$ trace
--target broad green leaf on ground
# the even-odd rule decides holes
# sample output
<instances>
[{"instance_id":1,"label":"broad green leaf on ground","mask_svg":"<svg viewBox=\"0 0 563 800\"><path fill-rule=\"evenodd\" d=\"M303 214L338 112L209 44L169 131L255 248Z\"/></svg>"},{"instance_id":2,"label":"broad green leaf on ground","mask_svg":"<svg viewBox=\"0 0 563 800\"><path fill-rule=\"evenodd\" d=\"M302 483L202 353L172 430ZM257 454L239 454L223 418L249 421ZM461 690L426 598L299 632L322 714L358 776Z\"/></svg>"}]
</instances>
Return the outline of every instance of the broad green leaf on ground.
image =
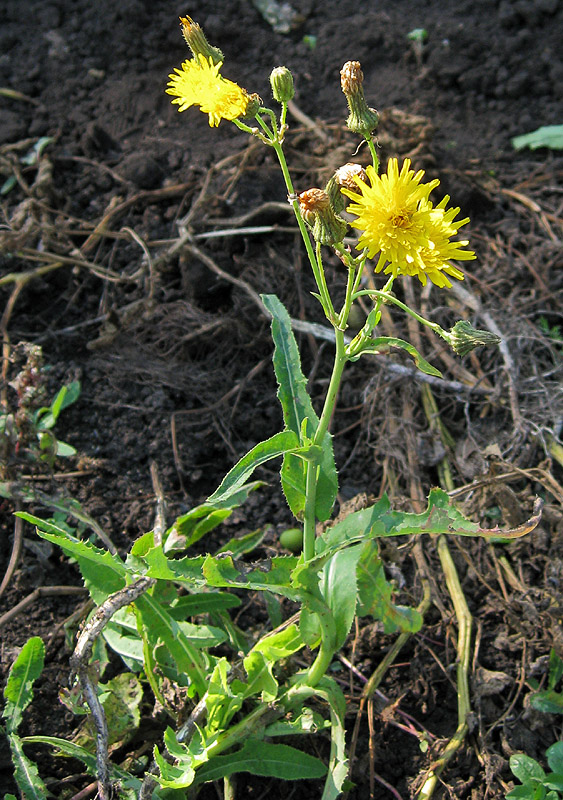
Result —
<instances>
[{"instance_id":1,"label":"broad green leaf on ground","mask_svg":"<svg viewBox=\"0 0 563 800\"><path fill-rule=\"evenodd\" d=\"M393 347L401 349L407 352L413 359L417 368L422 372L426 374L438 377L442 377L442 373L423 358L413 345L401 339L393 337L377 337L379 338L365 340L360 351L351 356L349 361L356 361L362 354L379 354L386 353L389 349Z\"/></svg>"},{"instance_id":2,"label":"broad green leaf on ground","mask_svg":"<svg viewBox=\"0 0 563 800\"><path fill-rule=\"evenodd\" d=\"M543 147L554 149L563 149L563 125L552 125L548 126L543 126L530 133L521 135L511 139L512 145L515 150L519 150L528 147L533 150Z\"/></svg>"},{"instance_id":3,"label":"broad green leaf on ground","mask_svg":"<svg viewBox=\"0 0 563 800\"><path fill-rule=\"evenodd\" d=\"M317 758L287 745L270 743L254 739L246 741L241 749L233 753L213 757L196 771L196 784L220 779L241 772L246 772L255 775L283 780L291 780L314 779L322 778L327 772L326 766Z\"/></svg>"},{"instance_id":4,"label":"broad green leaf on ground","mask_svg":"<svg viewBox=\"0 0 563 800\"><path fill-rule=\"evenodd\" d=\"M313 436L319 421L306 388L306 380L302 372L299 350L291 327L291 320L284 306L275 295L262 295L263 304L272 316L272 335L274 343L273 363L278 385L278 398L282 407L285 426L300 437L304 420L308 420L306 434ZM329 518L333 508L338 488L338 480L334 457L331 436L327 434L323 443L323 450L319 468L315 511L317 518L323 521ZM284 458L281 475L284 492L294 516L299 516L304 509L305 501L305 466L304 461L288 453Z\"/></svg>"},{"instance_id":5,"label":"broad green leaf on ground","mask_svg":"<svg viewBox=\"0 0 563 800\"><path fill-rule=\"evenodd\" d=\"M389 634L397 631L406 632L417 632L421 628L422 618L419 612L415 609L395 604L392 599L394 592L385 575L383 563L379 557L376 543L372 540L365 543L362 554L357 567L358 593L358 616L369 616L383 623L385 633Z\"/></svg>"},{"instance_id":6,"label":"broad green leaf on ground","mask_svg":"<svg viewBox=\"0 0 563 800\"><path fill-rule=\"evenodd\" d=\"M36 764L29 759L24 753L22 745L22 740L14 732L9 735L9 741L14 771L14 778L19 789L22 795L27 800L45 800L48 796L47 788L39 775Z\"/></svg>"},{"instance_id":7,"label":"broad green leaf on ground","mask_svg":"<svg viewBox=\"0 0 563 800\"><path fill-rule=\"evenodd\" d=\"M15 733L21 722L23 712L33 699L33 683L41 674L43 669L45 649L43 641L40 637L32 637L24 645L10 669L6 685L3 693L5 701L2 717L5 721L6 733Z\"/></svg>"},{"instance_id":8,"label":"broad green leaf on ground","mask_svg":"<svg viewBox=\"0 0 563 800\"><path fill-rule=\"evenodd\" d=\"M241 458L225 477L218 488L207 500L205 505L223 505L231 499L233 495L245 486L246 481L258 466L277 457L281 456L290 451L299 449L299 440L297 434L290 430L286 430L273 436L257 445Z\"/></svg>"},{"instance_id":9,"label":"broad green leaf on ground","mask_svg":"<svg viewBox=\"0 0 563 800\"><path fill-rule=\"evenodd\" d=\"M543 781L545 777L545 772L539 763L534 759L523 753L516 753L511 756L509 762L512 773L524 784L532 780Z\"/></svg>"},{"instance_id":10,"label":"broad green leaf on ground","mask_svg":"<svg viewBox=\"0 0 563 800\"><path fill-rule=\"evenodd\" d=\"M563 774L563 741L559 741L549 747L546 752L546 756L549 767L553 773Z\"/></svg>"},{"instance_id":11,"label":"broad green leaf on ground","mask_svg":"<svg viewBox=\"0 0 563 800\"><path fill-rule=\"evenodd\" d=\"M143 689L139 680L133 672L125 672L117 675L106 683L99 683L100 700L104 710L108 729L108 743L115 749L127 743L136 733L139 726L140 718L139 706L143 695ZM95 752L95 740L89 716L74 737L74 743L91 751Z\"/></svg>"}]
</instances>

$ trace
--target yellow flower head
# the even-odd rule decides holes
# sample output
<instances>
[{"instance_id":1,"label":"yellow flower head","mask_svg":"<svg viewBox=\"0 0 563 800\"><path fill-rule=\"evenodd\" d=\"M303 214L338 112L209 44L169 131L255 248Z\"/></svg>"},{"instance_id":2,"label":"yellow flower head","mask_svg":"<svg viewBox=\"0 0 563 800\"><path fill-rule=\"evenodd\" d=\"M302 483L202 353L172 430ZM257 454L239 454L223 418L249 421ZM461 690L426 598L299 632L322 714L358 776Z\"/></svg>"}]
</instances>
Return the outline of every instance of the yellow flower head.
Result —
<instances>
[{"instance_id":1,"label":"yellow flower head","mask_svg":"<svg viewBox=\"0 0 563 800\"><path fill-rule=\"evenodd\" d=\"M219 126L221 119L233 120L245 115L251 99L247 92L235 83L222 77L219 73L222 62L214 64L212 59L200 54L196 58L185 61L180 69L176 69L174 74L169 75L170 80L167 86L166 93L175 96L171 103L179 105L179 112L183 111L194 105L200 106L202 112L209 114L209 126Z\"/></svg>"},{"instance_id":2,"label":"yellow flower head","mask_svg":"<svg viewBox=\"0 0 563 800\"><path fill-rule=\"evenodd\" d=\"M449 263L449 259L466 260L475 258L474 252L463 249L469 241L450 241L460 227L468 222L468 218L455 221L459 208L445 209L450 196L446 196L435 208L429 198L430 192L439 185L438 179L422 184L423 170L416 172L410 169L410 160L406 158L399 173L397 159L390 159L386 174L379 176L371 165L366 168L368 184L359 177L354 178L359 191L342 188L342 193L355 201L346 209L357 217L350 225L362 231L358 244L359 249L367 248L370 259L379 253L375 271L395 274L404 274L418 277L422 284L426 284L428 278L439 287L452 287L446 274L461 280L464 273Z\"/></svg>"}]
</instances>

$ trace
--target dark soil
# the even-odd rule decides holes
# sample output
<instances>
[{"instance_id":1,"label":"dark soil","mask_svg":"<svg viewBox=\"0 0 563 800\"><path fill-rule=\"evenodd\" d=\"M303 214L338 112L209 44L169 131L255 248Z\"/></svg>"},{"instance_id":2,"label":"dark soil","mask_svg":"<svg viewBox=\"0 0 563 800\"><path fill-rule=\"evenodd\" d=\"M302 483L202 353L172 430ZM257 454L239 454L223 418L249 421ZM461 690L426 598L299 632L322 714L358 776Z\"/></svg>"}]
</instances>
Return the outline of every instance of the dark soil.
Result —
<instances>
[{"instance_id":1,"label":"dark soil","mask_svg":"<svg viewBox=\"0 0 563 800\"><path fill-rule=\"evenodd\" d=\"M153 524L156 503L149 467L156 464L170 519L206 498L233 463L253 445L280 429L268 322L247 291L277 293L294 317L323 324L320 308L310 296L313 284L272 154L226 122L213 130L195 109L179 114L164 91L168 74L188 56L177 23L178 14L191 13L225 54L223 74L269 101L268 73L282 63L295 74L296 105L311 121L291 117L286 151L298 191L324 184L334 168L352 159L358 142L345 128L346 105L339 86L339 70L349 58L362 62L367 99L381 111L380 156L410 157L472 220L467 232L478 258L469 264L462 290L428 292L404 283L405 298L447 327L461 317L503 334L504 346L455 360L432 338L420 333L419 348L445 377L431 386L436 408L429 410L428 384L394 366L411 367L406 360L365 359L348 370L333 426L342 500L386 490L398 506L415 508L430 487L442 481L441 459L446 456L465 512L487 526L516 527L530 516L535 495L545 499L543 520L532 534L508 546L465 540L449 542L474 621L471 675L473 717L465 743L444 772L435 797L501 800L511 783L508 757L519 750L538 758L561 736L560 717L534 713L526 702L534 680L545 685L551 648L563 657L561 582L563 578L561 457L554 446L563 424L561 381L563 158L547 150L513 152L510 137L563 121L563 4L558 0L435 0L370 2L294 0L301 19L289 33L278 33L247 0L202 0L197 9L140 0L114 2L3 0L0 36L0 86L20 94L0 94L0 162L2 181L15 174L17 184L1 197L0 276L52 265L15 292L15 282L0 283L4 345L2 403L10 408L18 342L42 345L49 396L69 380L82 380L81 399L62 414L55 432L77 449L80 458L56 462L54 474L26 466L27 483L51 496L74 496L122 552ZM456 730L455 649L457 625L433 540L423 542L434 602L421 633L413 637L387 674L356 747L351 798L415 797L423 775ZM43 597L2 626L1 679L29 636L42 635L47 647L46 666L21 732L70 737L77 721L57 700L69 672L63 624L84 600L67 595ZM79 574L55 550L40 550L29 525L20 564L0 601L0 613L6 613L38 586L81 586ZM362 686L393 641L370 625L352 635L341 674L349 696L351 732ZM273 523L266 547L274 553L280 531L292 523L271 468L259 474L272 485L232 517L224 538ZM322 401L331 361L330 347L310 334L300 334L301 355L315 403ZM29 750L56 798L89 784L80 766ZM406 580L402 601L416 604L421 598L420 573L409 547L386 554ZM283 786L241 777L239 792L276 798L321 796L311 784ZM0 505L0 574L5 573L13 546L15 498ZM38 169L20 161L39 137L52 137ZM0 752L0 792L15 792L8 752ZM415 28L425 28L429 37L419 53L406 37ZM345 288L339 260L327 258L332 285ZM454 443L444 452L435 421L448 428ZM259 225L277 226L269 237L237 230ZM400 335L413 336L399 317L384 324ZM413 730L425 730L431 747L423 754ZM175 246L186 229L194 238L184 246ZM208 233L233 229L233 235L211 238Z\"/></svg>"}]
</instances>

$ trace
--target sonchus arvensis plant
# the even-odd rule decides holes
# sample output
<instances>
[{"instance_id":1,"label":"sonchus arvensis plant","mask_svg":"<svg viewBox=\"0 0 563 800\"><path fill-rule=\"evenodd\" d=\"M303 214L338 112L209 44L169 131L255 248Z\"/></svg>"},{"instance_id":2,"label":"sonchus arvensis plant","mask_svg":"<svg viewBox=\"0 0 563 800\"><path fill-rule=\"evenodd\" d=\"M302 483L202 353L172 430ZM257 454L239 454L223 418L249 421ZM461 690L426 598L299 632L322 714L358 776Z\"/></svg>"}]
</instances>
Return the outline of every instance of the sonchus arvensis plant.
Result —
<instances>
[{"instance_id":1,"label":"sonchus arvensis plant","mask_svg":"<svg viewBox=\"0 0 563 800\"><path fill-rule=\"evenodd\" d=\"M379 554L378 539L407 534L492 536L459 514L443 490L431 490L426 511L418 514L392 510L385 494L374 504L331 522L338 493L338 478L329 429L345 367L351 361L395 346L404 350L424 373L440 375L409 342L377 334L383 305L394 306L437 333L460 354L499 340L462 320L448 332L400 301L392 290L395 281L413 279L445 289L464 276L457 263L476 258L466 239L455 238L468 219L458 218L459 208L448 208L449 198L431 199L439 180L424 181L424 171L414 171L409 160L391 159L381 173L374 136L379 114L365 102L361 64L349 61L341 71L341 86L348 104L347 127L365 141L372 158L368 167L349 162L338 168L325 186L295 189L284 154L288 106L295 94L293 76L285 66L276 67L269 78L277 112L265 105L259 97L228 78L227 61L189 16L179 19L192 56L170 75L166 91L180 112L199 107L213 128L226 120L272 149L278 160L316 286L315 295L333 332L334 352L330 382L318 414L308 393L290 316L276 296L264 294L261 299L272 320L273 360L285 429L256 445L240 459L205 503L180 516L168 530L151 530L135 542L126 560L78 540L64 530L32 518L43 537L58 544L78 562L98 609L82 634L72 663L96 721L98 786L101 797L192 798L204 782L223 779L225 796L234 797L233 775L242 771L280 779L326 778L321 800L336 800L348 777L345 731L346 698L329 669L357 617L377 619L386 633L414 634L422 625L422 611L397 604ZM94 686L88 662L97 638L123 656L128 668L142 675L171 721L144 774L110 766L102 686ZM281 457L281 489L296 520L292 535L302 533L302 551L296 555L280 555L257 562L240 560L250 547L232 539L216 553L190 555L189 548L230 515L261 483L251 479L258 466ZM266 594L266 607L274 610L276 596L298 603L299 614L281 624L272 610L272 629L253 637L244 637L230 618L229 609L239 604L241 591ZM287 736L326 730L332 741L328 763L285 743ZM347 270L345 297L338 304L324 268L325 252L335 252ZM345 335L352 306L361 299L371 305L364 326L353 338ZM371 270L370 287L381 272L387 277L382 288L364 288L363 276ZM468 706L465 699L460 712L458 739L464 736ZM361 234L352 248L346 238L352 227ZM168 701L169 696L185 698L180 710ZM430 797L430 777L420 797ZM293 656L303 650L297 667ZM466 663L466 650L457 660Z\"/></svg>"}]
</instances>

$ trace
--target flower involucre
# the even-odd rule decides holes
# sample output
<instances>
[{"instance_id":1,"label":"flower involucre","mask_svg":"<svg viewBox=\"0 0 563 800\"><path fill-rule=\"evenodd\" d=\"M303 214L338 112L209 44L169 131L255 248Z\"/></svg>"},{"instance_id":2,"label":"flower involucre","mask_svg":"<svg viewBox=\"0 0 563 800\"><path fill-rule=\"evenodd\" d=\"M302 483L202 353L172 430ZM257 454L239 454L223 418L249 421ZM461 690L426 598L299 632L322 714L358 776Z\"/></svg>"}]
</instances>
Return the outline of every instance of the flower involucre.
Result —
<instances>
[{"instance_id":1,"label":"flower involucre","mask_svg":"<svg viewBox=\"0 0 563 800\"><path fill-rule=\"evenodd\" d=\"M357 192L342 187L342 193L355 201L346 209L357 217L350 224L362 231L357 247L361 249L367 248L370 259L380 253L374 271L415 276L425 285L428 279L438 287L452 287L447 275L463 281L463 273L449 262L450 259L465 260L475 259L475 253L465 249L469 241L451 241L451 237L457 234L460 227L469 222L468 218L455 221L459 208L446 209L449 198L447 194L436 207L429 199L430 192L440 184L438 179L421 184L424 171L413 172L410 168L410 160L406 158L399 174L397 159L389 159L387 173L379 176L371 165L366 170L369 184L358 177L354 178L358 188Z\"/></svg>"},{"instance_id":2,"label":"flower involucre","mask_svg":"<svg viewBox=\"0 0 563 800\"><path fill-rule=\"evenodd\" d=\"M222 62L214 64L212 59L200 54L195 58L185 61L180 69L175 69L175 73L169 75L170 80L167 86L166 93L175 96L171 103L178 104L180 113L194 105L200 106L202 112L209 114L209 125L216 128L222 119L233 120L245 115L251 99L247 92L235 83L222 77L219 73Z\"/></svg>"}]
</instances>

